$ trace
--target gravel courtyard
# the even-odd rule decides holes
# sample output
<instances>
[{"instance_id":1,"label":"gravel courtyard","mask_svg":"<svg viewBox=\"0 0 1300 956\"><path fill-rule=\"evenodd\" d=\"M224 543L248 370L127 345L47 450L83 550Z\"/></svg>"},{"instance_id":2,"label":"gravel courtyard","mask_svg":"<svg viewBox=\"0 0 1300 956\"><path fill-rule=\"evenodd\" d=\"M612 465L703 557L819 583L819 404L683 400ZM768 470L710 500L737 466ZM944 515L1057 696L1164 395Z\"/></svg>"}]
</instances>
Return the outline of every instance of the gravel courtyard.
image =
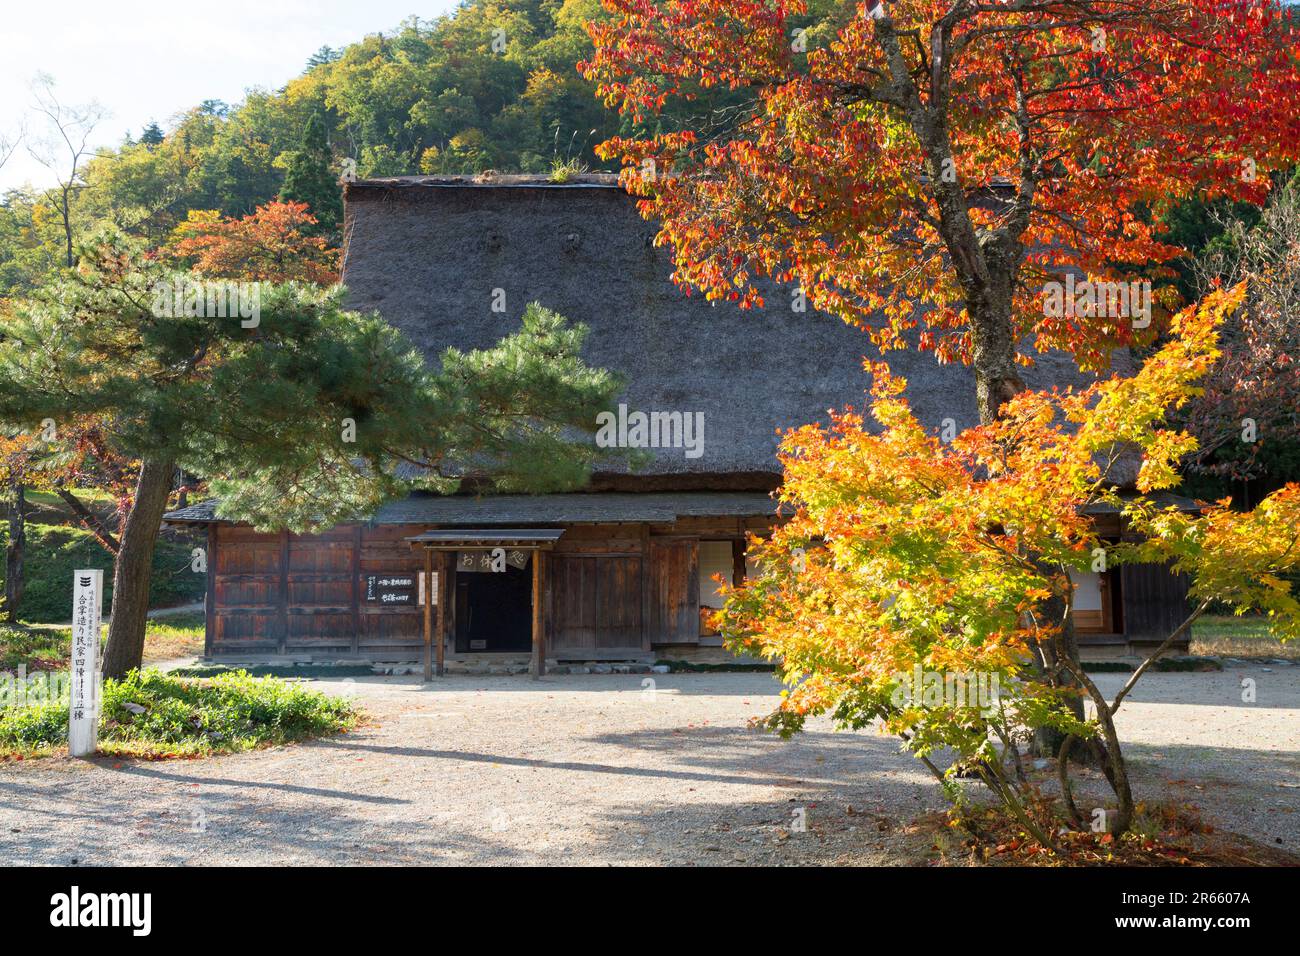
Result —
<instances>
[{"instance_id":1,"label":"gravel courtyard","mask_svg":"<svg viewBox=\"0 0 1300 956\"><path fill-rule=\"evenodd\" d=\"M823 721L789 742L749 729L745 723L773 707L779 687L768 674L553 676L536 683L525 678L453 676L425 686L411 676L313 682L328 693L355 695L374 718L371 724L339 738L206 760L153 762L57 759L0 764L0 864L282 865L291 864L912 864L932 858L930 844L908 826L917 816L944 806L933 782L912 757L898 754L892 740L872 733L836 733ZM1300 851L1300 667L1249 663L1212 673L1149 674L1119 714L1139 797L1170 796L1198 804L1209 821L1274 846ZM1258 702L1242 703L1242 681L1254 679ZM1102 688L1113 693L1124 675L1100 674Z\"/></svg>"}]
</instances>

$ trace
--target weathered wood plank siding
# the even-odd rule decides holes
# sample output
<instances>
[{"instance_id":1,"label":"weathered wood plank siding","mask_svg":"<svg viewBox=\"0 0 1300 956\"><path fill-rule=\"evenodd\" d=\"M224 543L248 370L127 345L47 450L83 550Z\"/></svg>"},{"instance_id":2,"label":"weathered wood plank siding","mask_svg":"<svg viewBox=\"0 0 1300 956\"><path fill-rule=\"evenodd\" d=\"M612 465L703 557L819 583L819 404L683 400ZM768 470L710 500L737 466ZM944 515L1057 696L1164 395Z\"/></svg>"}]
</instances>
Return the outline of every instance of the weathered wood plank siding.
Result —
<instances>
[{"instance_id":1,"label":"weathered wood plank siding","mask_svg":"<svg viewBox=\"0 0 1300 956\"><path fill-rule=\"evenodd\" d=\"M213 631L209 639L212 654L278 652L282 636L283 620L281 614L283 603L280 539L278 535L262 534L241 526L221 526L216 537L217 551L209 557L214 577Z\"/></svg>"},{"instance_id":2,"label":"weathered wood plank siding","mask_svg":"<svg viewBox=\"0 0 1300 956\"><path fill-rule=\"evenodd\" d=\"M364 600L366 575L419 575L423 557L405 540L427 529L420 525L345 526L317 535L261 534L243 526L218 525L210 533L207 654L218 656L285 654L302 657L417 660L423 649L423 614L419 604L384 605ZM699 541L730 539L738 544L733 557L733 577L744 567L739 543L746 532L764 532L768 520L687 518L671 524L572 525L553 551L543 591L548 658L557 659L617 659L651 653L655 645L700 644ZM1158 566L1126 566L1107 582L1120 592L1113 620L1096 622L1136 640L1162 640L1181 622L1186 604L1187 581ZM447 603L445 629L447 645L456 648L455 569L449 562L439 588ZM1083 633L1080 644L1113 642L1114 638Z\"/></svg>"},{"instance_id":3,"label":"weathered wood plank siding","mask_svg":"<svg viewBox=\"0 0 1300 956\"><path fill-rule=\"evenodd\" d=\"M597 646L596 619L597 590L596 575L596 559L568 554L555 554L551 563L552 610L551 647L555 653L578 654L585 650L594 651Z\"/></svg>"},{"instance_id":4,"label":"weathered wood plank siding","mask_svg":"<svg viewBox=\"0 0 1300 956\"><path fill-rule=\"evenodd\" d=\"M367 573L416 573L420 558L402 538L415 532L408 528L343 526L317 535L264 534L240 526L218 526L215 553L210 557L214 592L208 653L219 655L247 653L303 653L345 655L417 647L422 641L419 606L380 607L363 603L360 584Z\"/></svg>"},{"instance_id":5,"label":"weathered wood plank siding","mask_svg":"<svg viewBox=\"0 0 1300 956\"><path fill-rule=\"evenodd\" d=\"M367 575L420 575L423 557L405 540L427 529L424 525L343 526L315 535L263 534L241 526L213 525L207 653L218 656L281 654L299 656L416 660L423 651L423 613L418 603L387 605L365 601L364 582ZM654 645L699 642L698 540L739 539L746 532L767 529L767 519L691 518L672 524L570 525L550 556L544 591L548 657L565 659L617 659L649 653ZM449 563L439 589L445 598L457 593L454 567ZM452 648L456 639L456 610L451 602L446 606L446 638Z\"/></svg>"},{"instance_id":6,"label":"weathered wood plank siding","mask_svg":"<svg viewBox=\"0 0 1300 956\"><path fill-rule=\"evenodd\" d=\"M682 644L699 643L699 609L698 540L694 538L652 538L650 544L650 582L649 609L651 643Z\"/></svg>"},{"instance_id":7,"label":"weathered wood plank siding","mask_svg":"<svg viewBox=\"0 0 1300 956\"><path fill-rule=\"evenodd\" d=\"M571 525L557 544L550 557L549 596L551 609L550 650L552 658L564 658L625 656L649 649L642 628L641 574L644 557L644 525Z\"/></svg>"},{"instance_id":8,"label":"weathered wood plank siding","mask_svg":"<svg viewBox=\"0 0 1300 956\"><path fill-rule=\"evenodd\" d=\"M1171 573L1168 567L1161 565L1125 565L1121 567L1120 582L1123 631L1130 640L1164 641L1188 615L1187 599L1189 580L1185 575Z\"/></svg>"},{"instance_id":9,"label":"weathered wood plank siding","mask_svg":"<svg viewBox=\"0 0 1300 956\"><path fill-rule=\"evenodd\" d=\"M359 617L361 624L358 645L361 654L381 652L385 649L421 648L423 644L422 611L417 605L388 607L363 602L358 591ZM417 575L423 568L423 555L413 550L405 539L427 529L423 527L399 526L363 527L359 570L360 580L369 574L402 573Z\"/></svg>"}]
</instances>

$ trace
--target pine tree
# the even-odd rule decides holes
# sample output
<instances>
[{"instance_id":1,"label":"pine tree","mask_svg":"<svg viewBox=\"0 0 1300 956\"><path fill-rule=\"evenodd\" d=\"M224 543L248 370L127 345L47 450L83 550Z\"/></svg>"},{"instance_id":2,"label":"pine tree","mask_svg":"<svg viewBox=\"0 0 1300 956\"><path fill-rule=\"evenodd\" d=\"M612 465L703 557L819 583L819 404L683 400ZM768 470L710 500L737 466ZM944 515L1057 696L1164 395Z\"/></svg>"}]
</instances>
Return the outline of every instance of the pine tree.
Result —
<instances>
[{"instance_id":1,"label":"pine tree","mask_svg":"<svg viewBox=\"0 0 1300 956\"><path fill-rule=\"evenodd\" d=\"M317 222L315 229L319 235L336 235L342 218L342 205L341 190L335 174L331 169L331 157L323 116L318 112L312 115L304 129L299 149L290 153L287 159L285 177L279 196L280 200L306 203Z\"/></svg>"},{"instance_id":2,"label":"pine tree","mask_svg":"<svg viewBox=\"0 0 1300 956\"><path fill-rule=\"evenodd\" d=\"M313 69L319 66L335 62L341 57L342 52L334 49L327 45L322 45L319 49L308 58L305 72L309 72Z\"/></svg>"},{"instance_id":3,"label":"pine tree","mask_svg":"<svg viewBox=\"0 0 1300 956\"><path fill-rule=\"evenodd\" d=\"M505 489L541 492L576 487L596 458L595 421L622 388L614 375L587 367L579 357L586 331L535 305L526 311L522 330L487 351L444 353L441 368L431 369L403 336L377 316L345 311L339 288L320 289L301 283L242 283L240 304L257 308L209 310L193 292L195 276L170 271L120 235L102 233L82 249L81 267L17 306L0 331L0 421L31 430L96 414L113 421L112 453L141 462L134 494L118 538L110 632L104 660L104 676L119 678L142 662L152 556L177 469L209 479L224 518L301 531L363 518L384 501L420 489L448 492L457 486L449 462L474 462L474 475ZM398 462L426 462L414 475L396 469Z\"/></svg>"}]
</instances>

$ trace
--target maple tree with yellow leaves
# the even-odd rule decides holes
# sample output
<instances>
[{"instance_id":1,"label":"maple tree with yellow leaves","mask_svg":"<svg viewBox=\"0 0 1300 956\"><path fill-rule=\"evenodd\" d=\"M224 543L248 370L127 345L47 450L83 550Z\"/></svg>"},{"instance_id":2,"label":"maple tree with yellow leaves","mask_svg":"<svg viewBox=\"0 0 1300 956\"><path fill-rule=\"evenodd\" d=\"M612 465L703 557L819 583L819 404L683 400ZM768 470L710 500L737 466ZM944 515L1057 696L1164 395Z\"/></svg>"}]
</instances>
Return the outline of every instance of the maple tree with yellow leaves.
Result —
<instances>
[{"instance_id":1,"label":"maple tree with yellow leaves","mask_svg":"<svg viewBox=\"0 0 1300 956\"><path fill-rule=\"evenodd\" d=\"M933 771L953 798L960 798L959 769L971 767L1042 846L1053 848L1057 823L1041 817L1042 797L1024 774L1016 744L1030 727L1052 726L1067 734L1059 763L1065 824L1079 829L1089 826L1072 799L1069 752L1079 740L1096 749L1116 801L1105 826L1115 836L1130 830L1135 803L1113 717L1137 681L1213 602L1266 615L1280 639L1300 637L1300 604L1283 574L1300 566L1300 485L1287 485L1244 513L1222 500L1190 513L1168 502L1167 492L1179 485L1178 464L1197 447L1193 436L1166 424L1167 414L1187 402L1218 356L1217 328L1245 297L1240 285L1174 317L1174 337L1131 378L1111 377L1080 391L1024 391L1012 398L997 421L964 431L948 444L924 429L905 400L905 381L873 362L870 419L852 410L837 413L830 426L806 425L785 434L780 453L786 476L779 496L794 514L769 540L751 539L761 573L744 587L731 590L718 620L734 649L774 660L788 688L767 726L792 733L812 714L829 713L844 726L862 727L878 721ZM1109 701L1085 671L1073 643L1064 639L1072 594L1070 571L1087 572L1100 555L1107 563L1164 562L1189 577L1192 611ZM935 682L912 687L912 674L935 674L998 691L990 699L954 698ZM1119 543L1105 541L1087 511L1106 504L1121 513L1127 532ZM1067 706L1069 695L1082 693L1091 709L1083 721ZM1045 618L1046 597L1062 598L1064 617ZM1135 458L1136 494L1120 490ZM958 757L945 770L935 761L948 749Z\"/></svg>"}]
</instances>

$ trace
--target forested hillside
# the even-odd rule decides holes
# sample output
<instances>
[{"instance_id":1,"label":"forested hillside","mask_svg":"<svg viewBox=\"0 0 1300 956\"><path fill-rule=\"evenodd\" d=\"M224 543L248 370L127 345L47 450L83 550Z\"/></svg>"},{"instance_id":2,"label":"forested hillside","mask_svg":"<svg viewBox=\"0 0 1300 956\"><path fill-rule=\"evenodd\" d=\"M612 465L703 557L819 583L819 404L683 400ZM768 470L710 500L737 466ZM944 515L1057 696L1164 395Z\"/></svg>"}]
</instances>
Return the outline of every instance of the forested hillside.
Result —
<instances>
[{"instance_id":1,"label":"forested hillside","mask_svg":"<svg viewBox=\"0 0 1300 956\"><path fill-rule=\"evenodd\" d=\"M70 205L72 231L80 236L108 221L159 246L193 209L240 217L278 196L307 202L327 233L336 225L340 209L336 184L345 159L354 159L359 176L499 170L546 171L557 165L603 169L591 148L617 130L618 117L604 108L574 65L591 51L583 22L604 15L598 0L481 0L436 20L410 19L392 30L368 36L341 50L321 49L281 91L251 90L241 104L204 101L182 115L144 127L138 135L83 162ZM24 294L64 262L64 226L56 197L43 191L14 190L0 203L0 297Z\"/></svg>"}]
</instances>

